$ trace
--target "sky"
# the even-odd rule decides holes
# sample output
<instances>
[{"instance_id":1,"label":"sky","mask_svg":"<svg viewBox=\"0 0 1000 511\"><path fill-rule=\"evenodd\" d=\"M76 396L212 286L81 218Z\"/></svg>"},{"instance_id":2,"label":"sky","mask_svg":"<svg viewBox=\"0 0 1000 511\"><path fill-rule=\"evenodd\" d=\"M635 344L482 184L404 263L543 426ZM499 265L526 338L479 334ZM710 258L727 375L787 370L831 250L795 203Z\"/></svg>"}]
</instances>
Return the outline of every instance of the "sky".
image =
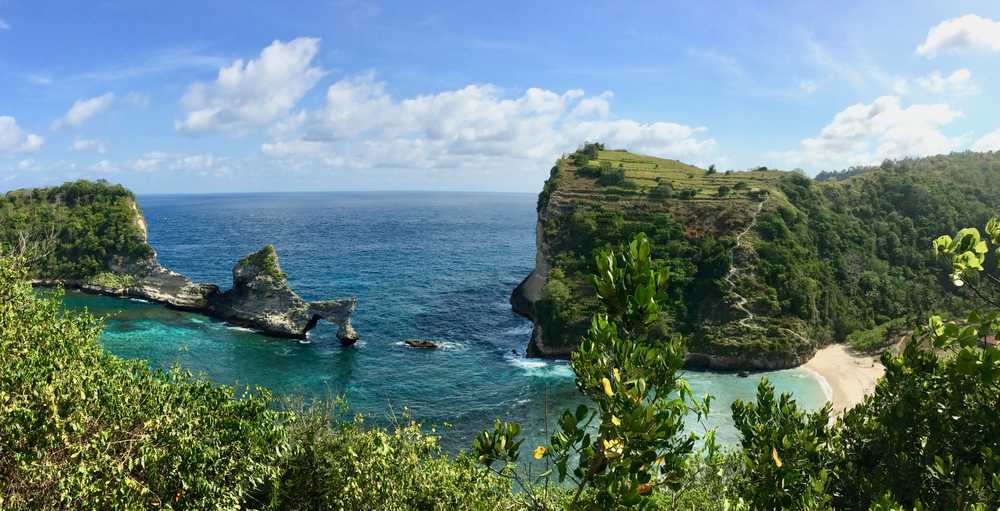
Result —
<instances>
[{"instance_id":1,"label":"sky","mask_svg":"<svg viewBox=\"0 0 1000 511\"><path fill-rule=\"evenodd\" d=\"M143 193L363 190L539 191L555 159L587 141L721 169L740 170L760 166L818 172L902 158L969 150L1000 150L1000 1L790 1L640 2L562 1L448 2L352 0L277 2L215 1L184 2L0 0L0 190L51 185L74 179L107 179Z\"/></svg>"}]
</instances>

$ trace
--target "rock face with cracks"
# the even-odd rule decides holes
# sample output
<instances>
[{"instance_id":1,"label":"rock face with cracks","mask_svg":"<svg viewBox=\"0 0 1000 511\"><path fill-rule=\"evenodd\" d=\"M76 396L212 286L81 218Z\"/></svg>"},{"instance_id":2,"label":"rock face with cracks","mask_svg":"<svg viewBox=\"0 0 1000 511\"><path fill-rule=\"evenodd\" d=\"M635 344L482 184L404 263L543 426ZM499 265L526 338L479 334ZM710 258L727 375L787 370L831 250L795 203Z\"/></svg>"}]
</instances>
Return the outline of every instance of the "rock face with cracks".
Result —
<instances>
[{"instance_id":1,"label":"rock face with cracks","mask_svg":"<svg viewBox=\"0 0 1000 511\"><path fill-rule=\"evenodd\" d=\"M356 298L348 299L306 302L288 286L285 275L280 268L274 246L268 245L260 250L241 259L233 269L233 286L230 290L213 295L208 299L208 309L212 315L277 336L296 338L302 338L321 319L339 324L337 336L344 344L352 344L359 339L350 322L350 317L356 306Z\"/></svg>"}]
</instances>

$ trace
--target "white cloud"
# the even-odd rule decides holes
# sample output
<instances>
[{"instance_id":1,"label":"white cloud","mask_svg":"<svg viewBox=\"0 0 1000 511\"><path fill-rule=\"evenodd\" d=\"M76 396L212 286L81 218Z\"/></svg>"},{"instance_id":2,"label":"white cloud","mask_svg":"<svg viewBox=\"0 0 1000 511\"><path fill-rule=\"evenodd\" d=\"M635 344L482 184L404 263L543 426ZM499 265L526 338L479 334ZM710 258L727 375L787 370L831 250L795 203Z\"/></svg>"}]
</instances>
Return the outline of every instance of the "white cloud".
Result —
<instances>
[{"instance_id":1,"label":"white cloud","mask_svg":"<svg viewBox=\"0 0 1000 511\"><path fill-rule=\"evenodd\" d=\"M191 154L177 153L171 153L160 151L152 151L146 153L141 157L124 165L127 167L142 172L172 171L191 172L204 176L211 174L219 176L231 173L231 167L229 158L218 157L210 153Z\"/></svg>"},{"instance_id":2,"label":"white cloud","mask_svg":"<svg viewBox=\"0 0 1000 511\"><path fill-rule=\"evenodd\" d=\"M609 91L605 92L595 97L586 98L580 101L572 110L571 116L575 117L596 116L602 118L607 118L610 113L610 101L613 97L613 92Z\"/></svg>"},{"instance_id":3,"label":"white cloud","mask_svg":"<svg viewBox=\"0 0 1000 511\"><path fill-rule=\"evenodd\" d=\"M769 153L770 157L781 161L790 166L801 166L815 168L844 168L855 165L873 164L889 159L947 153L959 147L962 140L945 135L939 128L963 116L961 112L955 110L946 104L917 104L903 108L898 96L882 96L868 104L859 103L851 106L836 114L832 122L823 128L817 137L802 140L798 149L787 151L776 151Z\"/></svg>"},{"instance_id":4,"label":"white cloud","mask_svg":"<svg viewBox=\"0 0 1000 511\"><path fill-rule=\"evenodd\" d=\"M66 127L78 127L88 120L110 107L114 101L115 97L114 93L109 92L102 95L84 100L77 100L63 117L53 122L52 129L60 129Z\"/></svg>"},{"instance_id":5,"label":"white cloud","mask_svg":"<svg viewBox=\"0 0 1000 511\"><path fill-rule=\"evenodd\" d=\"M935 26L930 29L924 42L918 46L916 53L927 58L932 58L943 52L959 52L977 49L1000 51L1000 22L972 14L968 14L960 17L949 19Z\"/></svg>"},{"instance_id":6,"label":"white cloud","mask_svg":"<svg viewBox=\"0 0 1000 511\"><path fill-rule=\"evenodd\" d=\"M923 88L929 92L939 94L962 95L975 94L979 92L979 88L972 80L971 73L968 69L962 68L947 76L943 76L940 71L935 71L926 77L918 78L917 83Z\"/></svg>"},{"instance_id":7,"label":"white cloud","mask_svg":"<svg viewBox=\"0 0 1000 511\"><path fill-rule=\"evenodd\" d=\"M28 158L21 160L17 163L17 169L24 171L36 171L41 169L40 165L33 159Z\"/></svg>"},{"instance_id":8,"label":"white cloud","mask_svg":"<svg viewBox=\"0 0 1000 511\"><path fill-rule=\"evenodd\" d=\"M1000 129L996 129L980 138L973 144L972 149L974 151L979 151L983 152L990 151L1000 151Z\"/></svg>"},{"instance_id":9,"label":"white cloud","mask_svg":"<svg viewBox=\"0 0 1000 511\"><path fill-rule=\"evenodd\" d=\"M127 94L124 98L125 102L136 107L144 109L148 107L150 103L150 98L148 94L132 91Z\"/></svg>"},{"instance_id":10,"label":"white cloud","mask_svg":"<svg viewBox=\"0 0 1000 511\"><path fill-rule=\"evenodd\" d=\"M1 19L0 20L0 31L4 31L12 29L11 28L11 27L5 20Z\"/></svg>"},{"instance_id":11,"label":"white cloud","mask_svg":"<svg viewBox=\"0 0 1000 511\"><path fill-rule=\"evenodd\" d=\"M26 132L19 127L14 117L6 116L0 116L0 153L25 152L31 152L35 151L44 143L44 139L38 135Z\"/></svg>"},{"instance_id":12,"label":"white cloud","mask_svg":"<svg viewBox=\"0 0 1000 511\"><path fill-rule=\"evenodd\" d=\"M814 81L810 80L801 80L799 83L799 89L803 94L808 95L813 93L817 91L820 87L820 85Z\"/></svg>"},{"instance_id":13,"label":"white cloud","mask_svg":"<svg viewBox=\"0 0 1000 511\"><path fill-rule=\"evenodd\" d=\"M108 173L118 172L119 168L115 164L108 160L101 160L90 166L88 170L93 172Z\"/></svg>"},{"instance_id":14,"label":"white cloud","mask_svg":"<svg viewBox=\"0 0 1000 511\"><path fill-rule=\"evenodd\" d=\"M252 127L264 125L286 115L325 73L322 69L310 65L318 51L319 39L311 38L298 38L286 43L277 40L263 50L258 58L245 62L241 59L219 70L216 81L209 83L198 82L191 85L181 102L187 112L185 120L174 123L177 130L192 132L217 130L233 133L241 133Z\"/></svg>"},{"instance_id":15,"label":"white cloud","mask_svg":"<svg viewBox=\"0 0 1000 511\"><path fill-rule=\"evenodd\" d=\"M107 152L107 148L103 141L95 139L76 139L70 147L72 151L94 151L101 155Z\"/></svg>"},{"instance_id":16,"label":"white cloud","mask_svg":"<svg viewBox=\"0 0 1000 511\"><path fill-rule=\"evenodd\" d=\"M910 93L910 87L909 82L905 79L898 79L893 83L892 88L893 92L897 95L905 95Z\"/></svg>"},{"instance_id":17,"label":"white cloud","mask_svg":"<svg viewBox=\"0 0 1000 511\"><path fill-rule=\"evenodd\" d=\"M700 160L715 146L715 140L703 137L704 129L663 122L643 123L632 120L610 118L610 92L588 98L578 89L561 94L538 88L529 89L519 96L509 97L498 87L486 84L397 100L387 94L385 85L367 74L339 80L328 88L325 107L316 111L299 113L272 130L273 140L260 146L263 152L292 166L312 165L341 168L393 167L410 168L536 169L586 140L603 141L614 147L625 147L658 155Z\"/></svg>"}]
</instances>

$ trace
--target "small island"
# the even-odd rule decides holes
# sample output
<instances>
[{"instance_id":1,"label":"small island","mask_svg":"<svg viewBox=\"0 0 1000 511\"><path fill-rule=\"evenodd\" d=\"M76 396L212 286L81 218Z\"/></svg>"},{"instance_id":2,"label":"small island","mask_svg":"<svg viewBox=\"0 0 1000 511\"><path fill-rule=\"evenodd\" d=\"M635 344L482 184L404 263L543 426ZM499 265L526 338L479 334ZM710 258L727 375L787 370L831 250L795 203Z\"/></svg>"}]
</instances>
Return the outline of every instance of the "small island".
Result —
<instances>
[{"instance_id":1,"label":"small island","mask_svg":"<svg viewBox=\"0 0 1000 511\"><path fill-rule=\"evenodd\" d=\"M0 214L5 220L0 227L0 244L19 248L30 261L33 286L60 286L89 293L143 299L177 309L200 313L272 336L301 339L322 319L338 325L337 338L345 345L354 344L360 337L351 324L351 315L356 307L356 298L307 302L290 288L274 247L270 244L243 258L234 266L232 287L224 292L215 284L198 283L161 265L148 241L147 224L133 194L122 186L102 182L77 181L56 187L13 191L0 198Z\"/></svg>"}]
</instances>

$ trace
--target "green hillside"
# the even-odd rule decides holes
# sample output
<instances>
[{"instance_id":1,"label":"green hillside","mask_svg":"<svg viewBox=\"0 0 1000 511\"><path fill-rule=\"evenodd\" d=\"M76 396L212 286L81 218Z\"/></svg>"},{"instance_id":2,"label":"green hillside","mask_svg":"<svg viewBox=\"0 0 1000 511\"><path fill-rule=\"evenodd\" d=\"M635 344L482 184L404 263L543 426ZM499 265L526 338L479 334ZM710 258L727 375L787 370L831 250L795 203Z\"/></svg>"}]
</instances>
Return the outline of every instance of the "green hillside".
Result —
<instances>
[{"instance_id":1,"label":"green hillside","mask_svg":"<svg viewBox=\"0 0 1000 511\"><path fill-rule=\"evenodd\" d=\"M146 241L145 224L133 194L122 186L100 181L93 182L81 180L53 187L11 191L0 197L0 249L17 250L23 245L30 252L32 276L37 278L56 279L88 279L117 267L125 266L149 259L154 254Z\"/></svg>"},{"instance_id":2,"label":"green hillside","mask_svg":"<svg viewBox=\"0 0 1000 511\"><path fill-rule=\"evenodd\" d=\"M511 299L516 309L537 320L531 350L540 355L566 355L585 330L596 303L587 276L592 270L591 253L598 248L616 245L642 231L652 239L657 266L670 269L673 294L660 318L663 331L677 330L687 335L689 350L696 355L690 362L721 367L783 367L800 364L822 343L845 339L849 334L876 328L888 322L914 320L929 310L957 310L961 306L941 282L941 263L933 258L926 241L964 225L979 225L998 211L1000 188L989 177L1000 170L999 154L965 153L887 163L814 180L796 173L762 169L742 172L713 172L676 161L613 151L592 143L557 161L539 197L539 246L546 276L543 287L532 297L528 278Z\"/></svg>"}]
</instances>

